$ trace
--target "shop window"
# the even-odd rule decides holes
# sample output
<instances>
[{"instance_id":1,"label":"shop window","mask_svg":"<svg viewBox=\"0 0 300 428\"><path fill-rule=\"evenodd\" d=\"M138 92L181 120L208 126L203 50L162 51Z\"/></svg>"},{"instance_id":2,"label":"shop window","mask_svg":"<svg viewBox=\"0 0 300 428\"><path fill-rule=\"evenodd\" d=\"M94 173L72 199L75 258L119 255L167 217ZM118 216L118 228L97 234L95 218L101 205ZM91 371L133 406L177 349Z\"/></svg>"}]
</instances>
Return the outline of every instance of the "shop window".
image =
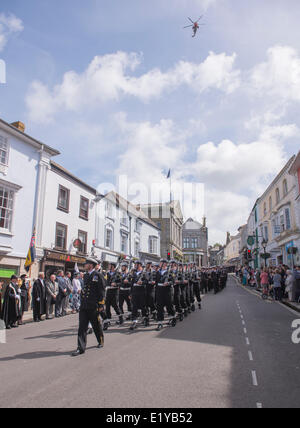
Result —
<instances>
[{"instance_id":1,"label":"shop window","mask_svg":"<svg viewBox=\"0 0 300 428\"><path fill-rule=\"evenodd\" d=\"M80 218L85 219L83 220L88 220L89 212L89 200L86 198L82 196L80 198Z\"/></svg>"},{"instance_id":2,"label":"shop window","mask_svg":"<svg viewBox=\"0 0 300 428\"><path fill-rule=\"evenodd\" d=\"M58 204L57 208L66 212L69 212L70 191L70 190L60 185L59 186L58 200Z\"/></svg>"},{"instance_id":3,"label":"shop window","mask_svg":"<svg viewBox=\"0 0 300 428\"><path fill-rule=\"evenodd\" d=\"M1 186L0 187L0 229L4 229L8 231L11 231L12 216L13 212L14 196L14 192L8 188Z\"/></svg>"},{"instance_id":4,"label":"shop window","mask_svg":"<svg viewBox=\"0 0 300 428\"><path fill-rule=\"evenodd\" d=\"M62 250L66 250L67 245L67 226L59 223L56 223L56 232L55 245L56 249Z\"/></svg>"}]
</instances>

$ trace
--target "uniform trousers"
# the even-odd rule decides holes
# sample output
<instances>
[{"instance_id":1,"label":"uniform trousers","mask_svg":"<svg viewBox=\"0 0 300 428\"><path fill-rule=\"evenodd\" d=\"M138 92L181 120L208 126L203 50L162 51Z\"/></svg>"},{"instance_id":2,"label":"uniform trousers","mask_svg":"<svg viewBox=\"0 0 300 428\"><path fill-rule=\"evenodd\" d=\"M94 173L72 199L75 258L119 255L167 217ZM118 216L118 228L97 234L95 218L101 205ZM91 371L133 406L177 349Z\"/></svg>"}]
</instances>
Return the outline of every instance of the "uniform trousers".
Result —
<instances>
[{"instance_id":1,"label":"uniform trousers","mask_svg":"<svg viewBox=\"0 0 300 428\"><path fill-rule=\"evenodd\" d=\"M166 307L168 314L172 316L175 316L175 310L173 304L173 288L168 286L158 286L157 289L157 320L160 322L164 321L164 308Z\"/></svg>"},{"instance_id":2,"label":"uniform trousers","mask_svg":"<svg viewBox=\"0 0 300 428\"><path fill-rule=\"evenodd\" d=\"M79 314L79 319L78 342L78 349L83 353L85 352L87 343L87 335L89 323L91 323L93 330L99 344L104 346L104 337L103 332L100 315L97 309L82 309L81 307Z\"/></svg>"}]
</instances>

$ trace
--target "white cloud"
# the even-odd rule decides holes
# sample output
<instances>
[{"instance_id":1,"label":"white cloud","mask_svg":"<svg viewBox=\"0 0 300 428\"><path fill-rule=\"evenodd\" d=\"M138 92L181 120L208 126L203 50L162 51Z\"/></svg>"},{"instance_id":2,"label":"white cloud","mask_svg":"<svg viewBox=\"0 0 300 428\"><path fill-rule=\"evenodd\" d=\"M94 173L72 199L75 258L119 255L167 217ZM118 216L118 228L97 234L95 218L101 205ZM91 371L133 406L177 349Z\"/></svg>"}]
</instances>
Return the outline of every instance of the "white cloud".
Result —
<instances>
[{"instance_id":1,"label":"white cloud","mask_svg":"<svg viewBox=\"0 0 300 428\"><path fill-rule=\"evenodd\" d=\"M281 101L300 101L300 58L297 50L289 46L274 46L267 50L267 61L264 62L255 66L251 72L251 76L250 81L253 88L258 95L265 96L266 94L270 96L279 97Z\"/></svg>"},{"instance_id":2,"label":"white cloud","mask_svg":"<svg viewBox=\"0 0 300 428\"><path fill-rule=\"evenodd\" d=\"M2 51L6 45L9 38L13 33L17 33L23 31L24 28L21 20L12 14L8 15L1 13L0 16L0 51Z\"/></svg>"},{"instance_id":3,"label":"white cloud","mask_svg":"<svg viewBox=\"0 0 300 428\"><path fill-rule=\"evenodd\" d=\"M62 83L55 86L52 90L40 82L33 82L26 97L26 101L30 119L37 122L50 122L55 113L63 110L72 111L79 111L87 106L96 106L107 101L118 101L123 95L132 96L146 102L154 98L159 98L165 91L172 91L182 85L186 85L192 90L198 93L214 88L229 94L237 89L240 83L240 72L234 68L236 58L235 54L228 56L224 53L217 55L211 51L205 61L199 64L181 61L168 71L164 72L157 68L150 71L138 77L133 76L128 72L134 72L142 60L142 56L135 53L116 52L118 53L101 56L96 56L83 73L79 74L73 71L68 72L63 76Z\"/></svg>"}]
</instances>

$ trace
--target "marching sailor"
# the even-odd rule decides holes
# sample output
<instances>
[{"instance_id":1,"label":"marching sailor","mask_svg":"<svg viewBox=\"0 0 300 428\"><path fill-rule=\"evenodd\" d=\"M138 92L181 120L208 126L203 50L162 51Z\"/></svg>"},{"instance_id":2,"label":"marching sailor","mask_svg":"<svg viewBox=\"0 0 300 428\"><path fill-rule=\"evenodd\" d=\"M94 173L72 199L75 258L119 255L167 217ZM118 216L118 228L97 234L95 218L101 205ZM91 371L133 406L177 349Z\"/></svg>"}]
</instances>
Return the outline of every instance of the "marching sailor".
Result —
<instances>
[{"instance_id":1,"label":"marching sailor","mask_svg":"<svg viewBox=\"0 0 300 428\"><path fill-rule=\"evenodd\" d=\"M161 262L161 269L157 273L156 279L157 291L157 318L158 324L157 331L159 331L163 328L164 314L164 308L166 307L168 314L172 317L171 322L174 325L176 325L176 316L175 310L173 304L173 278L168 268L168 264L167 260L162 259Z\"/></svg>"},{"instance_id":2,"label":"marching sailor","mask_svg":"<svg viewBox=\"0 0 300 428\"><path fill-rule=\"evenodd\" d=\"M87 342L87 334L89 322L91 323L95 335L98 343L97 349L101 349L104 345L104 339L100 314L104 309L105 299L104 301L105 289L105 280L101 273L96 272L95 268L98 262L92 258L88 258L85 267L86 273L84 276L84 287L81 294L81 303L79 315L78 346L77 350L71 355L77 356L85 353Z\"/></svg>"}]
</instances>

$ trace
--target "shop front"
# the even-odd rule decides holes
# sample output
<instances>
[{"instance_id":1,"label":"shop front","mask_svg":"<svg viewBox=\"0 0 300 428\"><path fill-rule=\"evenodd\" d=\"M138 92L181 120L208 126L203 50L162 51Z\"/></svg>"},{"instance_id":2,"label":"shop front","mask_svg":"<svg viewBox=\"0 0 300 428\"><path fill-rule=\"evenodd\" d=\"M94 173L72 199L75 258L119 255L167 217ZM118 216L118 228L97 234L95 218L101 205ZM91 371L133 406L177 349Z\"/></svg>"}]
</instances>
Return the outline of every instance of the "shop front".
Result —
<instances>
[{"instance_id":1,"label":"shop front","mask_svg":"<svg viewBox=\"0 0 300 428\"><path fill-rule=\"evenodd\" d=\"M79 270L84 271L84 266L86 262L86 258L79 256L61 252L51 251L45 250L44 256L41 262L41 266L40 270L45 273L45 276L48 277L52 274L54 274L59 270L63 270L64 272L69 271L72 273L75 269L76 263Z\"/></svg>"}]
</instances>

